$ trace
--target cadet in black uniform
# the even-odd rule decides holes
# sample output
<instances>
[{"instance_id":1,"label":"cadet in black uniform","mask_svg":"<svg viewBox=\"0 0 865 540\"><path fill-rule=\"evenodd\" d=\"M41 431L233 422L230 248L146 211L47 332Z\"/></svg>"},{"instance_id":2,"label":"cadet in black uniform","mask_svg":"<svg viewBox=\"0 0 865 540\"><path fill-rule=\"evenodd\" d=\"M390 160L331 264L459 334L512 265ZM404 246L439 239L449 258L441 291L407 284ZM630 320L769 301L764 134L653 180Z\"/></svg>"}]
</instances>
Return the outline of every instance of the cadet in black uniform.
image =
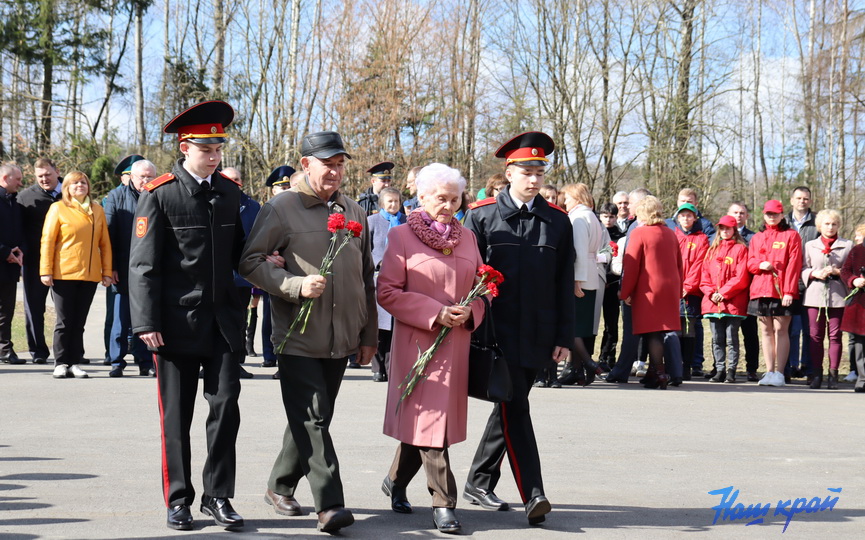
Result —
<instances>
[{"instance_id":1,"label":"cadet in black uniform","mask_svg":"<svg viewBox=\"0 0 865 540\"><path fill-rule=\"evenodd\" d=\"M495 197L471 204L464 225L476 234L481 255L485 262L501 272L505 279L491 308L498 342L508 363L513 384L513 399L509 402L495 405L471 466L463 498L486 509L505 510L509 507L493 493L501 474L500 465L506 453L529 521L533 525L543 521L552 508L544 494L538 449L529 412L528 396L537 372L552 359L559 363L565 358L574 335L574 251L572 226L566 212L544 200L539 191L543 184L547 155L555 149L551 137L539 132L529 132L518 136L504 144L494 155L507 160L505 175L510 184Z\"/></svg>"},{"instance_id":2,"label":"cadet in black uniform","mask_svg":"<svg viewBox=\"0 0 865 540\"><path fill-rule=\"evenodd\" d=\"M226 137L223 127L230 124L235 113L227 103L211 100L192 107L178 115L163 128L165 133L178 133L183 158L177 161L171 172L145 184L137 206L130 258L129 287L133 330L154 353L162 431L163 489L168 510L167 525L173 529L192 530L193 520L190 510L195 494L191 481L189 429L192 421L200 368L203 372L204 395L210 407L206 430L208 455L204 466L201 511L229 530L242 528L244 520L234 511L229 501L234 495L236 458L235 443L240 421L238 399L240 391L239 368L244 351L243 326L244 308L234 285L232 271L236 269L243 246L243 231L239 215L240 187L217 171Z\"/></svg>"}]
</instances>

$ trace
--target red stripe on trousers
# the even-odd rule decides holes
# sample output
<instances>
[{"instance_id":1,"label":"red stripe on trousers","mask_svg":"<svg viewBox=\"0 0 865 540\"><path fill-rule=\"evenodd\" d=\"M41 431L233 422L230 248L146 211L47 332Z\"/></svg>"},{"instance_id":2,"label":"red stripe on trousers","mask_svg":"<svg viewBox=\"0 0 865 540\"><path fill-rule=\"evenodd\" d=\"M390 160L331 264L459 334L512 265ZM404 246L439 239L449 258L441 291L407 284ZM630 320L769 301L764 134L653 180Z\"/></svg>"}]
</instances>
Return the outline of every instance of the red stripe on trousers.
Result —
<instances>
[{"instance_id":1,"label":"red stripe on trousers","mask_svg":"<svg viewBox=\"0 0 865 540\"><path fill-rule=\"evenodd\" d=\"M170 506L168 498L170 482L167 463L166 449L164 427L164 414L163 403L160 384L158 384L159 376L157 358L157 354L153 352L153 359L154 369L156 373L157 381L157 390L160 421L160 432L162 460L163 491L166 505L166 507Z\"/></svg>"},{"instance_id":2,"label":"red stripe on trousers","mask_svg":"<svg viewBox=\"0 0 865 540\"><path fill-rule=\"evenodd\" d=\"M510 461L513 471L518 489L523 503L527 500L523 492L523 489L520 470L516 455L513 448L509 434L507 416L507 411L505 403L501 402L502 411L503 433L508 453L511 457Z\"/></svg>"}]
</instances>

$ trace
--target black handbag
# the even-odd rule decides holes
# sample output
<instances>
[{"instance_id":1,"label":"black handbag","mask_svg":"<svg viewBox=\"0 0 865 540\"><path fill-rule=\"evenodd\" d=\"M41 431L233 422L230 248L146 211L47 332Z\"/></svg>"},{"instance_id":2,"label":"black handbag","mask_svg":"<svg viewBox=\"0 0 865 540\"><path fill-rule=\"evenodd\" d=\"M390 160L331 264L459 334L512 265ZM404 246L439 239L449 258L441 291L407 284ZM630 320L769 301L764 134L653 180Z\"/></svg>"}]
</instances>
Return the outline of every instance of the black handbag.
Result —
<instances>
[{"instance_id":1,"label":"black handbag","mask_svg":"<svg viewBox=\"0 0 865 540\"><path fill-rule=\"evenodd\" d=\"M497 344L492 315L489 302L485 297L481 297L486 306L486 313L480 328L474 332L470 346L469 357L468 395L475 398L495 403L506 402L511 400L513 393L512 383L508 366L502 351Z\"/></svg>"}]
</instances>

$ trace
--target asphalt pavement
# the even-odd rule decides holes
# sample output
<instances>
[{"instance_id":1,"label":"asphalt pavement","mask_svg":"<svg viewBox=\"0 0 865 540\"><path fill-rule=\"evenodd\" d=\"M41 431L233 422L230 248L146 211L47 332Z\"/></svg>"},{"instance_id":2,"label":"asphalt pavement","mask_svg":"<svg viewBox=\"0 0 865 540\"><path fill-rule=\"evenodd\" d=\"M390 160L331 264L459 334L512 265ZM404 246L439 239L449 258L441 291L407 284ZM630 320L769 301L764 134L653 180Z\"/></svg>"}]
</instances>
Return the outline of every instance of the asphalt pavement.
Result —
<instances>
[{"instance_id":1,"label":"asphalt pavement","mask_svg":"<svg viewBox=\"0 0 865 540\"><path fill-rule=\"evenodd\" d=\"M838 391L810 390L798 383L784 388L757 387L755 383L719 384L697 381L664 391L644 389L633 380L625 386L598 382L586 388L536 389L532 391L532 414L540 447L546 493L554 508L542 526L529 527L506 459L497 494L512 504L510 512L488 512L461 500L456 511L466 537L495 539L562 538L584 533L586 538L805 538L860 539L865 521L865 478L862 424L865 395L854 394L848 382ZM247 522L243 532L226 533L194 506L195 529L187 533L166 529L160 474L160 444L155 379L138 376L134 365L127 369L128 376L113 380L101 363L104 292L100 287L89 318L86 339L89 379L52 379L52 365L0 365L0 538L196 538L219 536L238 538L324 538L317 530L308 485L303 481L296 495L307 513L298 517L280 517L262 500L268 476L286 425L277 382L271 379L272 369L260 368L260 358L248 358L246 366L256 377L242 382L237 487L233 504ZM372 382L368 369L347 370L331 430L339 456L347 503L358 521L340 533L341 537L379 539L445 537L433 528L429 497L422 472L407 490L415 512L409 515L394 514L380 488L398 443L381 433L386 384ZM451 447L451 460L458 485L462 486L491 405L470 399L468 440ZM203 466L206 402L199 397L192 433L194 482L200 495L200 471ZM734 512L716 511L726 501Z\"/></svg>"}]
</instances>

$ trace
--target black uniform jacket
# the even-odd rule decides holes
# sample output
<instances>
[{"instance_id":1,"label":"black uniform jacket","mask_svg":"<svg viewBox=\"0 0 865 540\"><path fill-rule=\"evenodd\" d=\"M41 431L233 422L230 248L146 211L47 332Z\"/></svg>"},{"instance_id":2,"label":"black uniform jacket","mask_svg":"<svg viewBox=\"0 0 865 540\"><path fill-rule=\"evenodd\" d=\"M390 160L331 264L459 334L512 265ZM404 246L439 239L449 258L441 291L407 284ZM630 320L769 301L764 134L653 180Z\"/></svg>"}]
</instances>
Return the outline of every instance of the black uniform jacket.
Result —
<instances>
[{"instance_id":1,"label":"black uniform jacket","mask_svg":"<svg viewBox=\"0 0 865 540\"><path fill-rule=\"evenodd\" d=\"M522 216L509 194L504 190L493 202L484 200L477 203L468 212L464 225L475 233L481 255L485 262L503 274L505 282L499 287L499 296L491 302L497 340L509 363L527 368L539 369L549 364L555 346L572 347L574 336L574 268L575 256L572 225L566 213L549 205L539 194L535 197L532 209L527 216Z\"/></svg>"},{"instance_id":2,"label":"black uniform jacket","mask_svg":"<svg viewBox=\"0 0 865 540\"><path fill-rule=\"evenodd\" d=\"M129 266L129 285L132 332L137 333L161 331L165 345L157 350L161 353L206 356L210 354L213 341L219 332L234 352L244 348L242 333L245 308L233 283L233 272L237 267L243 245L243 231L239 216L240 188L230 180L217 172L211 176L212 190L204 190L183 167L181 158L171 171L175 178L164 182L158 179L148 183L139 198L132 235Z\"/></svg>"},{"instance_id":3,"label":"black uniform jacket","mask_svg":"<svg viewBox=\"0 0 865 540\"><path fill-rule=\"evenodd\" d=\"M10 263L6 261L12 250L16 247L24 251L24 242L21 209L16 202L16 194L8 194L4 188L0 185L0 280L18 282L21 272L21 267L15 263Z\"/></svg>"},{"instance_id":4,"label":"black uniform jacket","mask_svg":"<svg viewBox=\"0 0 865 540\"><path fill-rule=\"evenodd\" d=\"M37 274L40 260L41 235L45 219L50 206L60 198L59 194L56 198L51 193L47 192L36 183L18 193L17 202L21 208L21 212L24 234L24 246L20 246L24 255L24 266L32 268Z\"/></svg>"}]
</instances>

